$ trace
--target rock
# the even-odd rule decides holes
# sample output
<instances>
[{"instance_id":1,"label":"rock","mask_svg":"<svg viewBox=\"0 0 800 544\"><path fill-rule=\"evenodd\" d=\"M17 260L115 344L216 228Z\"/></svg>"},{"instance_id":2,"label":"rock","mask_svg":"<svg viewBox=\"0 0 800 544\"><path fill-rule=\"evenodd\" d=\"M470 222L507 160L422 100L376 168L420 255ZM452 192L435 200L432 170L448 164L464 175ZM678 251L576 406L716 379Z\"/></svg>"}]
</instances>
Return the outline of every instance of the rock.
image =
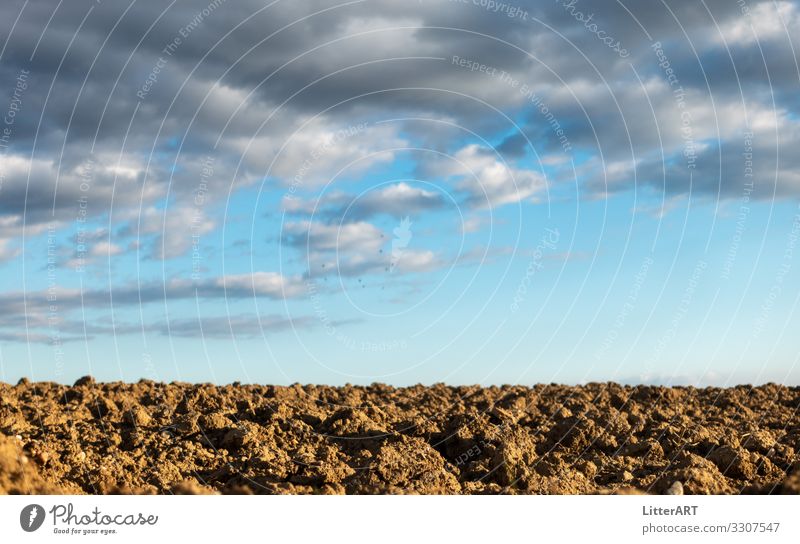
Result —
<instances>
[{"instance_id":1,"label":"rock","mask_svg":"<svg viewBox=\"0 0 800 544\"><path fill-rule=\"evenodd\" d=\"M684 495L683 484L679 481L675 481L665 492L666 495Z\"/></svg>"},{"instance_id":2,"label":"rock","mask_svg":"<svg viewBox=\"0 0 800 544\"><path fill-rule=\"evenodd\" d=\"M75 381L73 387L87 386L96 384L95 378L89 375L82 377Z\"/></svg>"}]
</instances>

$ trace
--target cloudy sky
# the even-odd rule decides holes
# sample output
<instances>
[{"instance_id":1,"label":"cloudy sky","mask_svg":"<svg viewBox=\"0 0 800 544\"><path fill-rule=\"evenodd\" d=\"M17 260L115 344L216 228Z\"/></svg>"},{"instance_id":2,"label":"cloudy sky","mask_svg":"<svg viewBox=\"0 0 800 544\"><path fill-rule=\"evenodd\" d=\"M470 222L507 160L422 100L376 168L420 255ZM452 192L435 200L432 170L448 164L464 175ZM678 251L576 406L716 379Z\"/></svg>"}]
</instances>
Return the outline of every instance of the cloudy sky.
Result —
<instances>
[{"instance_id":1,"label":"cloudy sky","mask_svg":"<svg viewBox=\"0 0 800 544\"><path fill-rule=\"evenodd\" d=\"M608 381L713 384L800 381L798 330L800 203L800 5L797 1L693 0L647 2L450 0L390 1L123 0L5 0L0 7L0 379L72 380L89 373L101 379L293 383L514 383Z\"/></svg>"}]
</instances>

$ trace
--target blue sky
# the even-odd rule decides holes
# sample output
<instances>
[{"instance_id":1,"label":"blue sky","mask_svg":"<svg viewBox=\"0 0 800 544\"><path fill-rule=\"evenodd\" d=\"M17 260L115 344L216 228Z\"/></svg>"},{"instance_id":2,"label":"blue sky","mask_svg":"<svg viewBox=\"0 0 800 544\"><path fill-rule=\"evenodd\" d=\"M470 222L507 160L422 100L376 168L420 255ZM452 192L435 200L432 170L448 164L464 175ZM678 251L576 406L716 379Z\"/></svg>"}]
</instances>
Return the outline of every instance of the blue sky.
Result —
<instances>
[{"instance_id":1,"label":"blue sky","mask_svg":"<svg viewBox=\"0 0 800 544\"><path fill-rule=\"evenodd\" d=\"M86 0L59 7L47 1L4 3L0 56L3 85L0 170L0 379L13 382L22 377L70 383L86 373L104 380L294 383L512 383L609 381L714 385L773 381L800 384L796 338L800 284L796 251L800 225L800 131L797 50L800 10L798 2L670 2L666 5L610 6L602 2L508 3L491 10L479 2L312 2L138 1L100 4Z\"/></svg>"}]
</instances>

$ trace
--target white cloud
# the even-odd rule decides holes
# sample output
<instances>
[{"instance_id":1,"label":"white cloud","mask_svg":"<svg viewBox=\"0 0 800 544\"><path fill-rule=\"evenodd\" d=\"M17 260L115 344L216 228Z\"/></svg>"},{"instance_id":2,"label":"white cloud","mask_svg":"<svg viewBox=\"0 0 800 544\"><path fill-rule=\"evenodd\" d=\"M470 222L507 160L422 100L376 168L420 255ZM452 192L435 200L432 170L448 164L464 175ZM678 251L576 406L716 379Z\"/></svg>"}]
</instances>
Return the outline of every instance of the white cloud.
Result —
<instances>
[{"instance_id":1,"label":"white cloud","mask_svg":"<svg viewBox=\"0 0 800 544\"><path fill-rule=\"evenodd\" d=\"M445 199L440 193L413 186L405 182L399 182L365 192L358 196L338 191L326 193L315 200L305 200L287 196L283 198L281 207L285 212L297 215L317 215L331 222L349 222L360 221L378 215L388 215L398 219L409 216L414 216L425 211L440 209L445 205Z\"/></svg>"},{"instance_id":2,"label":"white cloud","mask_svg":"<svg viewBox=\"0 0 800 544\"><path fill-rule=\"evenodd\" d=\"M748 44L777 38L782 36L789 38L800 27L797 7L794 3L786 1L779 2L766 2L755 5L749 11L749 15L744 14L731 20L720 28L722 36L715 34L716 40L720 41L724 40L728 45L737 44Z\"/></svg>"},{"instance_id":3,"label":"white cloud","mask_svg":"<svg viewBox=\"0 0 800 544\"><path fill-rule=\"evenodd\" d=\"M2 195L0 202L0 237L11 237L20 235L23 229L23 213L25 218L25 230L29 235L42 233L49 224L61 225L81 219L89 219L107 214L113 205L116 210L141 202L150 202L163 195L162 188L158 183L149 182L143 189L143 183L146 164L134 156L125 156L122 160L112 154L99 153L73 164L59 164L59 160L37 159L16 155L0 155L0 170L3 174Z\"/></svg>"},{"instance_id":4,"label":"white cloud","mask_svg":"<svg viewBox=\"0 0 800 544\"><path fill-rule=\"evenodd\" d=\"M515 203L525 200L536 201L535 196L545 188L545 180L542 174L535 171L513 168L501 162L497 156L485 148L472 144L461 149L450 159L436 160L430 171L435 175L460 178L457 187L467 193L467 203L475 207L493 207Z\"/></svg>"},{"instance_id":5,"label":"white cloud","mask_svg":"<svg viewBox=\"0 0 800 544\"><path fill-rule=\"evenodd\" d=\"M138 218L133 218L126 232L137 236L146 235L156 235L152 243L150 254L153 259L164 260L175 258L186 254L194 245L201 242L201 236L214 230L216 224L200 207L187 206L183 207L169 207L165 209L159 209L152 207L145 209Z\"/></svg>"},{"instance_id":6,"label":"white cloud","mask_svg":"<svg viewBox=\"0 0 800 544\"><path fill-rule=\"evenodd\" d=\"M305 221L289 223L284 228L284 241L301 249L307 248L311 253L325 251L350 252L376 252L386 243L385 236L381 230L370 223L361 221L360 222L330 225Z\"/></svg>"},{"instance_id":7,"label":"white cloud","mask_svg":"<svg viewBox=\"0 0 800 544\"><path fill-rule=\"evenodd\" d=\"M123 248L115 244L106 241L102 241L95 244L90 248L89 255L96 257L107 257L117 255L123 253Z\"/></svg>"},{"instance_id":8,"label":"white cloud","mask_svg":"<svg viewBox=\"0 0 800 544\"><path fill-rule=\"evenodd\" d=\"M232 275L225 276L215 279L212 284L227 291L234 291L242 294L251 293L255 296L264 296L277 299L284 297L288 298L300 295L304 290L302 279L298 277L287 277L275 272L255 272L250 274Z\"/></svg>"},{"instance_id":9,"label":"white cloud","mask_svg":"<svg viewBox=\"0 0 800 544\"><path fill-rule=\"evenodd\" d=\"M9 240L0 239L0 263L11 260L18 256L22 251L18 248L13 248L9 247Z\"/></svg>"},{"instance_id":10,"label":"white cloud","mask_svg":"<svg viewBox=\"0 0 800 544\"><path fill-rule=\"evenodd\" d=\"M390 163L397 154L391 149L408 147L408 143L397 135L398 127L385 124L335 125L318 117L291 134L275 134L273 130L267 135L257 137L250 140L238 140L237 151L245 154L247 164L252 171L278 178L283 184L300 190L319 187L329 182L341 171L340 177L362 174L377 164Z\"/></svg>"}]
</instances>

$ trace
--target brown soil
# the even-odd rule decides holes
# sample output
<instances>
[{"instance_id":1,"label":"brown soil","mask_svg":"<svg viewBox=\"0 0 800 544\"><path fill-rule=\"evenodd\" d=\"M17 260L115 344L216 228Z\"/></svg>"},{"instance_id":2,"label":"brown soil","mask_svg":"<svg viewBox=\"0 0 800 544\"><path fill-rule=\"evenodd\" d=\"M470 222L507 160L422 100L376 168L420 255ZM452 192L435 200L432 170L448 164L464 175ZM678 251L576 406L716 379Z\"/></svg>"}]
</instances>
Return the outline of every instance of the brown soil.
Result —
<instances>
[{"instance_id":1,"label":"brown soil","mask_svg":"<svg viewBox=\"0 0 800 544\"><path fill-rule=\"evenodd\" d=\"M553 385L488 387L416 386L402 389L383 385L353 387L162 384L152 382L99 384L85 377L71 387L48 383L0 384L0 493L442 493L446 494L507 493L564 494L601 493L800 493L800 387L773 386L695 389L591 384L579 387Z\"/></svg>"}]
</instances>

